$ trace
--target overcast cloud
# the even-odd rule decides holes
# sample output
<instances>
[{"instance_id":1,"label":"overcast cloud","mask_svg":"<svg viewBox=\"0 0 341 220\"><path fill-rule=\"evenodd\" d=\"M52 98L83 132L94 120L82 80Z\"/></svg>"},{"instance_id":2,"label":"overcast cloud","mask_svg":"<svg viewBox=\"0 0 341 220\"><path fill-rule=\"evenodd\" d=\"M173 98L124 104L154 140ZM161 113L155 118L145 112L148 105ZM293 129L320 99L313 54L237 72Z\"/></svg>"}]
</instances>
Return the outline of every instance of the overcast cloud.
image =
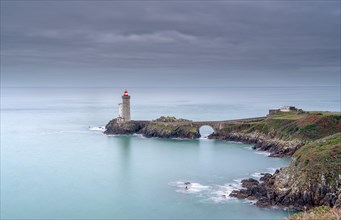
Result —
<instances>
[{"instance_id":1,"label":"overcast cloud","mask_svg":"<svg viewBox=\"0 0 341 220\"><path fill-rule=\"evenodd\" d=\"M94 1L1 1L1 86L156 86L228 86L257 85L261 86L340 85L340 1L272 1Z\"/></svg>"}]
</instances>

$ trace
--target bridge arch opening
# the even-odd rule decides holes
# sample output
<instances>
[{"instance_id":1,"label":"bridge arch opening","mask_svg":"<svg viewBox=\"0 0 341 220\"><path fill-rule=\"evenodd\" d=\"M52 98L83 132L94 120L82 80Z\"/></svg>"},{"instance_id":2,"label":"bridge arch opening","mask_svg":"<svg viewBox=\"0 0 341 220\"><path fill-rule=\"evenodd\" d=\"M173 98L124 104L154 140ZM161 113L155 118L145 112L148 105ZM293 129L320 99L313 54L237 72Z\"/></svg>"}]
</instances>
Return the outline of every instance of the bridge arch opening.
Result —
<instances>
[{"instance_id":1,"label":"bridge arch opening","mask_svg":"<svg viewBox=\"0 0 341 220\"><path fill-rule=\"evenodd\" d=\"M199 130L200 136L203 138L207 138L210 134L214 133L214 131L213 127L212 127L208 125L204 125L200 127Z\"/></svg>"}]
</instances>

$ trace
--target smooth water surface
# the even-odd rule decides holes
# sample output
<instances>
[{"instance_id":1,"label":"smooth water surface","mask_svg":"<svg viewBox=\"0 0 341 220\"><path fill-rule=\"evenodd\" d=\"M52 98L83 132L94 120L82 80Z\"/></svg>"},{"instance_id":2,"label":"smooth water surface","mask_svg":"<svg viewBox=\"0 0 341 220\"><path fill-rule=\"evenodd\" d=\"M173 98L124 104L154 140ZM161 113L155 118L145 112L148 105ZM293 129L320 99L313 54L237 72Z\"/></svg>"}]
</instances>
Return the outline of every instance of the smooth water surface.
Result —
<instances>
[{"instance_id":1,"label":"smooth water surface","mask_svg":"<svg viewBox=\"0 0 341 220\"><path fill-rule=\"evenodd\" d=\"M260 172L273 172L275 168L283 167L289 163L289 159L267 157L265 153L251 150L249 145L204 139L190 140L149 139L138 136L107 136L90 128L103 125L117 114L117 104L121 94L118 90L102 89L82 89L12 88L2 89L1 100L1 218L40 218L44 219L57 218L81 219L146 218L206 218L280 219L289 214L285 211L259 208L247 201L222 197L237 188L240 178L258 176ZM136 119L151 119L163 115L172 115L197 120L216 120L266 115L267 106L272 107L282 103L300 102L300 98L294 93L284 99L285 91L274 91L283 96L271 97L266 90L257 92L262 95L248 98L233 90L219 91L224 93L215 97L220 99L209 99L210 92L188 91L194 96L180 96L184 100L177 101L172 92L168 92L168 99L152 98L149 89L135 94L132 91L132 117ZM337 108L339 96L330 96L328 92L322 93L318 102L310 102L308 97L301 97L304 106L317 109L328 104L330 110ZM192 187L188 190L184 190L184 181L192 181ZM198 98L197 94L202 94L202 99Z\"/></svg>"}]
</instances>

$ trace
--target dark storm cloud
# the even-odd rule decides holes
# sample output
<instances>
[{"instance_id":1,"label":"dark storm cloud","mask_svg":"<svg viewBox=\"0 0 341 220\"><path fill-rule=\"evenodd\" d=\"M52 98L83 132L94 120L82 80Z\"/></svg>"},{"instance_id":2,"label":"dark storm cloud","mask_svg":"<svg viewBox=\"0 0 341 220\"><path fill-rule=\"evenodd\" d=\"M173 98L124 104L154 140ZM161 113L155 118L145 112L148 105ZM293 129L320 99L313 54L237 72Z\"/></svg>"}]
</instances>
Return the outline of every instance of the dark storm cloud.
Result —
<instances>
[{"instance_id":1,"label":"dark storm cloud","mask_svg":"<svg viewBox=\"0 0 341 220\"><path fill-rule=\"evenodd\" d=\"M331 83L338 79L340 68L340 1L212 1L128 1L92 1L50 1L46 2L36 1L1 2L1 46L2 72L8 75L6 79L25 70L30 70L33 77L56 73L50 69L68 72L72 69L83 70L76 76L93 74L95 69L97 74L118 70L131 72L140 71L148 77L147 71L154 77L152 69L168 70L163 74L186 74L190 75L201 74L208 70L215 70L216 77L222 79L232 77L229 72L239 73L250 76L260 74L258 78L271 77L275 78L284 73L302 78L312 74L317 80L327 74L331 77Z\"/></svg>"}]
</instances>

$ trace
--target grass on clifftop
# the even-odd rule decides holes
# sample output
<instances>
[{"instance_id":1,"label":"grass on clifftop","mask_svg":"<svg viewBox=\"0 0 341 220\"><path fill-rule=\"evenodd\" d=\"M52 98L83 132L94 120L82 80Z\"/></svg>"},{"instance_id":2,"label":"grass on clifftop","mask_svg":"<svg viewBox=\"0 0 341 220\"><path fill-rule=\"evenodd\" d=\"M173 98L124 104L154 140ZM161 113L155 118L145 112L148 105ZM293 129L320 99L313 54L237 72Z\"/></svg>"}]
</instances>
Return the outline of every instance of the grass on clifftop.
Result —
<instances>
[{"instance_id":1,"label":"grass on clifftop","mask_svg":"<svg viewBox=\"0 0 341 220\"><path fill-rule=\"evenodd\" d=\"M297 168L294 170L299 170L303 181L302 184L305 184L304 179L311 181L322 182L321 178L323 177L325 182L331 186L336 187L337 180L341 174L341 132L333 135L311 143L303 146L293 155L293 165Z\"/></svg>"},{"instance_id":2,"label":"grass on clifftop","mask_svg":"<svg viewBox=\"0 0 341 220\"><path fill-rule=\"evenodd\" d=\"M168 117L162 116L159 118L152 121L155 122L191 122L190 120L179 118L167 116Z\"/></svg>"},{"instance_id":3,"label":"grass on clifftop","mask_svg":"<svg viewBox=\"0 0 341 220\"><path fill-rule=\"evenodd\" d=\"M186 131L195 133L197 132L197 128L196 127L188 126L177 126L167 125L159 124L155 124L154 126L161 130L164 130L170 132L174 132L178 129L180 129Z\"/></svg>"},{"instance_id":4,"label":"grass on clifftop","mask_svg":"<svg viewBox=\"0 0 341 220\"><path fill-rule=\"evenodd\" d=\"M302 212L288 217L286 220L340 220L341 218L341 209L332 209L327 206L319 206L321 207L317 207L306 212Z\"/></svg>"},{"instance_id":5,"label":"grass on clifftop","mask_svg":"<svg viewBox=\"0 0 341 220\"><path fill-rule=\"evenodd\" d=\"M275 114L267 116L267 118L261 121L253 122L248 122L229 126L223 129L223 131L230 132L239 132L246 133L259 132L269 136L273 138L274 137L284 140L291 140L296 139L304 141L311 141L319 139L333 134L341 131L341 114L333 113L303 113L299 114L294 112L280 112Z\"/></svg>"},{"instance_id":6,"label":"grass on clifftop","mask_svg":"<svg viewBox=\"0 0 341 220\"><path fill-rule=\"evenodd\" d=\"M306 113L298 114L295 112L279 112L275 114L273 114L268 116L268 119L279 119L296 120L304 117L308 114Z\"/></svg>"}]
</instances>

